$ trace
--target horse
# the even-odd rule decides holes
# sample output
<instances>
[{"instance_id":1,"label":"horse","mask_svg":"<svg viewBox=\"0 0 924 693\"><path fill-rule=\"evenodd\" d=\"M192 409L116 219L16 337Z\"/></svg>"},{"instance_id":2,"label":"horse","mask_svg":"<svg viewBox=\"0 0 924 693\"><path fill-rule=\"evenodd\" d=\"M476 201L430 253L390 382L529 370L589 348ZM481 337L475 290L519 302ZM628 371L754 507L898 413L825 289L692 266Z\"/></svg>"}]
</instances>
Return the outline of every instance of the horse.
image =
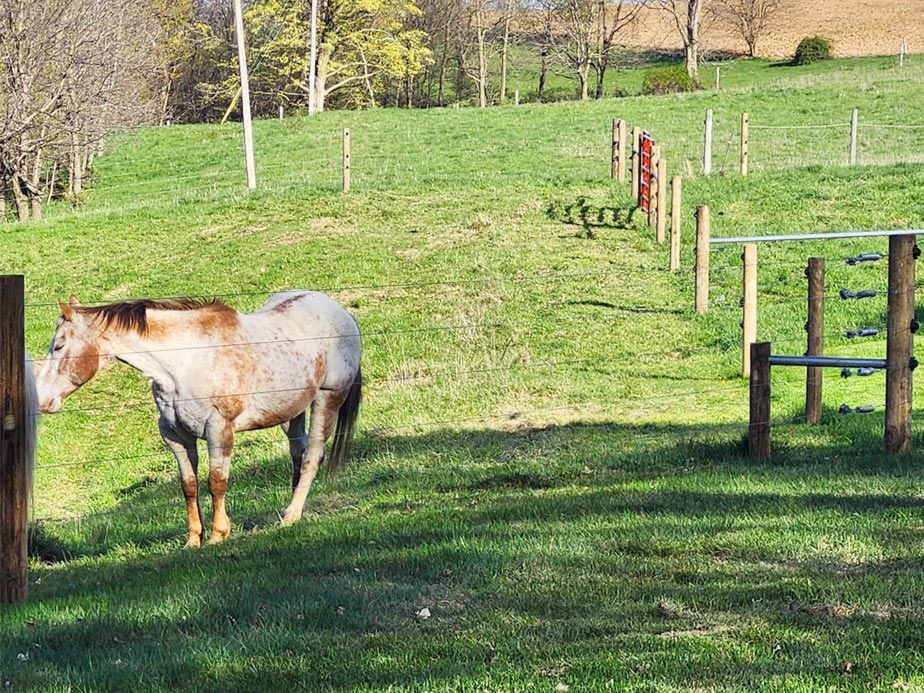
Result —
<instances>
[{"instance_id":1,"label":"horse","mask_svg":"<svg viewBox=\"0 0 924 693\"><path fill-rule=\"evenodd\" d=\"M41 412L54 413L61 408L63 400L115 360L126 364L150 378L154 402L159 411L159 434L176 460L187 511L189 548L200 546L205 528L198 493L198 439L206 440L209 460L208 486L213 510L210 543L223 542L232 528L224 505L235 433L280 425L288 438L292 469L292 496L281 521L286 525L301 519L306 499L325 454L325 446L337 421L327 465L331 476L349 460L362 391L360 330L354 318L328 295L310 291L287 291L270 296L254 313L241 313L221 301L190 299L126 301L84 308L73 294L68 303L60 302L61 314L37 380ZM311 411L306 434L306 411Z\"/></svg>"}]
</instances>

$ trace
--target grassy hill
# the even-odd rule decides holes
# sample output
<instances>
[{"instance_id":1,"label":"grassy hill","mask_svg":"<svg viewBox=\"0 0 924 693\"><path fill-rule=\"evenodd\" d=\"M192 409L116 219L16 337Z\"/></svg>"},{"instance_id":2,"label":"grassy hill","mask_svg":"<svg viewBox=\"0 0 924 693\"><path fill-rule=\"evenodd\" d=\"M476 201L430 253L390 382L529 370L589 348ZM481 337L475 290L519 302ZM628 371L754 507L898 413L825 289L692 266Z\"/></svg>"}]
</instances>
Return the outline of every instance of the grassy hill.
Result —
<instances>
[{"instance_id":1,"label":"grassy hill","mask_svg":"<svg viewBox=\"0 0 924 693\"><path fill-rule=\"evenodd\" d=\"M11 690L325 690L342 691L861 690L921 687L922 518L919 456L881 456L883 377L827 379L825 422L812 429L798 423L804 376L797 368L773 373L774 458L756 465L742 455L748 385L740 377L740 249L714 254L710 313L693 315L692 238L694 206L711 205L714 235L923 227L924 129L890 127L922 124L915 107L924 68L867 58L794 69L752 60L726 66L721 93L496 108L344 113L257 123L258 190L245 191L239 131L233 126L172 127L135 132L109 143L81 208L52 207L45 222L1 227L0 266L27 279L27 341L34 355L45 351L61 299L75 291L86 304L136 297L213 296L249 311L278 289L325 289L353 311L363 328L367 387L354 463L337 482L319 478L301 524L281 528L276 513L287 502L289 461L278 430L241 435L232 465L228 507L235 530L224 545L183 552L185 514L172 460L160 442L147 382L121 365L96 378L42 423L35 498L36 525L30 602L0 611L0 674ZM885 266L847 267L842 258L886 247L875 241L765 246L760 249L760 338L791 354L804 350L804 266L809 255L828 257L830 289L885 288ZM672 173L684 173L683 271L667 272L667 253L633 209L627 189L609 180L610 121L618 116L647 129L661 142ZM826 353L882 355L884 340L848 340L845 330L885 324L884 302L830 302ZM715 176L698 176L704 109L716 111ZM744 109L751 114L751 176L735 174L737 121ZM341 129L352 130L352 192L340 193ZM847 125L852 107L861 109L859 166L847 167ZM866 417L837 415L840 403L880 405Z\"/></svg>"}]
</instances>

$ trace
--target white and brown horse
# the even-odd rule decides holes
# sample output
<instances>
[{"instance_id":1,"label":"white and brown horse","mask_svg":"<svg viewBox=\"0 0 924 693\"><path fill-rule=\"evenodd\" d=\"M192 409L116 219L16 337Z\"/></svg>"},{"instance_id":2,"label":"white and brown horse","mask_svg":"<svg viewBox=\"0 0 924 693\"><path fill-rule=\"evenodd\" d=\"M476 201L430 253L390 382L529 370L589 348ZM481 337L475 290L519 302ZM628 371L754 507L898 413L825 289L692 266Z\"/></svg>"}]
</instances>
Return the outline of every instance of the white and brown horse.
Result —
<instances>
[{"instance_id":1,"label":"white and brown horse","mask_svg":"<svg viewBox=\"0 0 924 693\"><path fill-rule=\"evenodd\" d=\"M284 523L300 520L309 489L325 456L324 449L336 419L337 423L328 463L331 473L348 460L361 396L361 341L358 327L350 314L322 292L290 292L273 295L254 313L242 314L222 302L185 299L170 301L137 300L83 308L73 295L69 304L62 303L55 334L37 379L41 412L58 412L63 400L113 361L122 361L151 379L154 401L160 412L159 432L178 462L180 483L186 500L189 536L187 546L199 546L204 526L198 495L196 439L207 440L210 467L208 485L213 503L211 542L223 541L231 531L225 507L230 458L236 432L281 425L288 436L293 467L291 500L284 513ZM311 415L306 436L305 422L308 409Z\"/></svg>"}]
</instances>

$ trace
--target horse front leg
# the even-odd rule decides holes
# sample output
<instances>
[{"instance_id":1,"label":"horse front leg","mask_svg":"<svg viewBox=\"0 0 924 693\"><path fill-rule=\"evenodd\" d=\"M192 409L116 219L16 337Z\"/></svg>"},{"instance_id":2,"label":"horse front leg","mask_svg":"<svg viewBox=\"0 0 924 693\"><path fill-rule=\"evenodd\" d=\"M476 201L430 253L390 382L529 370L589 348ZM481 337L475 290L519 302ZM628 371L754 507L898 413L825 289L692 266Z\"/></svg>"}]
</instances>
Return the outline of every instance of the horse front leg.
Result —
<instances>
[{"instance_id":1,"label":"horse front leg","mask_svg":"<svg viewBox=\"0 0 924 693\"><path fill-rule=\"evenodd\" d=\"M308 433L308 445L301 459L300 469L293 476L293 493L289 504L284 512L283 523L290 524L298 521L302 515L306 499L324 456L325 444L330 435L337 412L346 397L343 393L331 391L319 391L311 406L311 412Z\"/></svg>"},{"instance_id":2,"label":"horse front leg","mask_svg":"<svg viewBox=\"0 0 924 693\"><path fill-rule=\"evenodd\" d=\"M210 544L218 543L226 539L230 532L231 527L229 518L226 511L225 500L229 477L230 461L234 440L234 430L230 423L222 418L214 423L210 421L206 429L206 438L208 446L210 466L208 484L213 506L212 532L209 540Z\"/></svg>"},{"instance_id":3,"label":"horse front leg","mask_svg":"<svg viewBox=\"0 0 924 693\"><path fill-rule=\"evenodd\" d=\"M203 530L203 520L198 491L198 454L195 438L182 435L161 418L159 422L159 427L162 438L169 449L177 460L179 480L186 502L188 525L188 539L185 546L189 548L200 546Z\"/></svg>"}]
</instances>

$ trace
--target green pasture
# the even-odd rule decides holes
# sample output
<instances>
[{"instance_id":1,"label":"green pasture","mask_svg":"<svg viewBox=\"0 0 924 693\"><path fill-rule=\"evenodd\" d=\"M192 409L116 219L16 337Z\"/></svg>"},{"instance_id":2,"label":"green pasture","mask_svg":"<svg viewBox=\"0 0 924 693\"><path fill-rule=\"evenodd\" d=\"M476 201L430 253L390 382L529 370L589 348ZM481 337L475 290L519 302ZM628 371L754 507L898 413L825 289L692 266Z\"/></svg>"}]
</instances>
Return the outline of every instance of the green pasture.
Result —
<instances>
[{"instance_id":1,"label":"green pasture","mask_svg":"<svg viewBox=\"0 0 924 693\"><path fill-rule=\"evenodd\" d=\"M740 375L740 247L713 252L711 309L704 317L693 314L693 210L708 203L715 236L924 227L924 127L918 108L924 64L913 55L902 71L885 57L790 68L759 61L722 63L722 91L478 109L350 112L256 123L258 190L246 192L239 125L166 127L129 133L109 141L78 209L53 204L43 222L0 225L0 268L26 275L27 348L36 356L46 350L61 299L74 292L87 304L139 297L214 296L250 311L274 291L300 287L327 290L355 314L364 332L365 396L352 465L335 481L320 474L301 524L282 528L277 513L287 503L289 462L280 431L241 434L232 465L228 504L234 532L223 545L185 551L185 512L172 461L159 438L147 381L117 365L69 398L61 413L43 419L37 463L29 602L0 610L0 683L11 691L295 690L300 691L883 691L924 689L924 516L921 426L915 422L916 451L900 458L881 455L885 376L826 377L824 422L812 428L800 423L805 372L778 367L773 376L773 458L765 464L748 461L743 443L749 389ZM886 289L886 261L849 268L846 257L888 248L884 239L760 246L758 339L772 341L776 353L804 352L806 258L823 255L828 263L827 354L882 356L885 338L848 339L847 330L885 326L885 300L840 301L838 289ZM614 117L647 128L661 144L671 173L684 175L681 272L668 272L668 254L609 172L610 132ZM736 142L741 111L751 114L751 174L738 176ZM703 115L715 110L714 176L700 176ZM342 129L352 132L352 191L340 192ZM860 109L859 165L847 167L849 112ZM840 404L877 406L871 415L838 415Z\"/></svg>"}]
</instances>

